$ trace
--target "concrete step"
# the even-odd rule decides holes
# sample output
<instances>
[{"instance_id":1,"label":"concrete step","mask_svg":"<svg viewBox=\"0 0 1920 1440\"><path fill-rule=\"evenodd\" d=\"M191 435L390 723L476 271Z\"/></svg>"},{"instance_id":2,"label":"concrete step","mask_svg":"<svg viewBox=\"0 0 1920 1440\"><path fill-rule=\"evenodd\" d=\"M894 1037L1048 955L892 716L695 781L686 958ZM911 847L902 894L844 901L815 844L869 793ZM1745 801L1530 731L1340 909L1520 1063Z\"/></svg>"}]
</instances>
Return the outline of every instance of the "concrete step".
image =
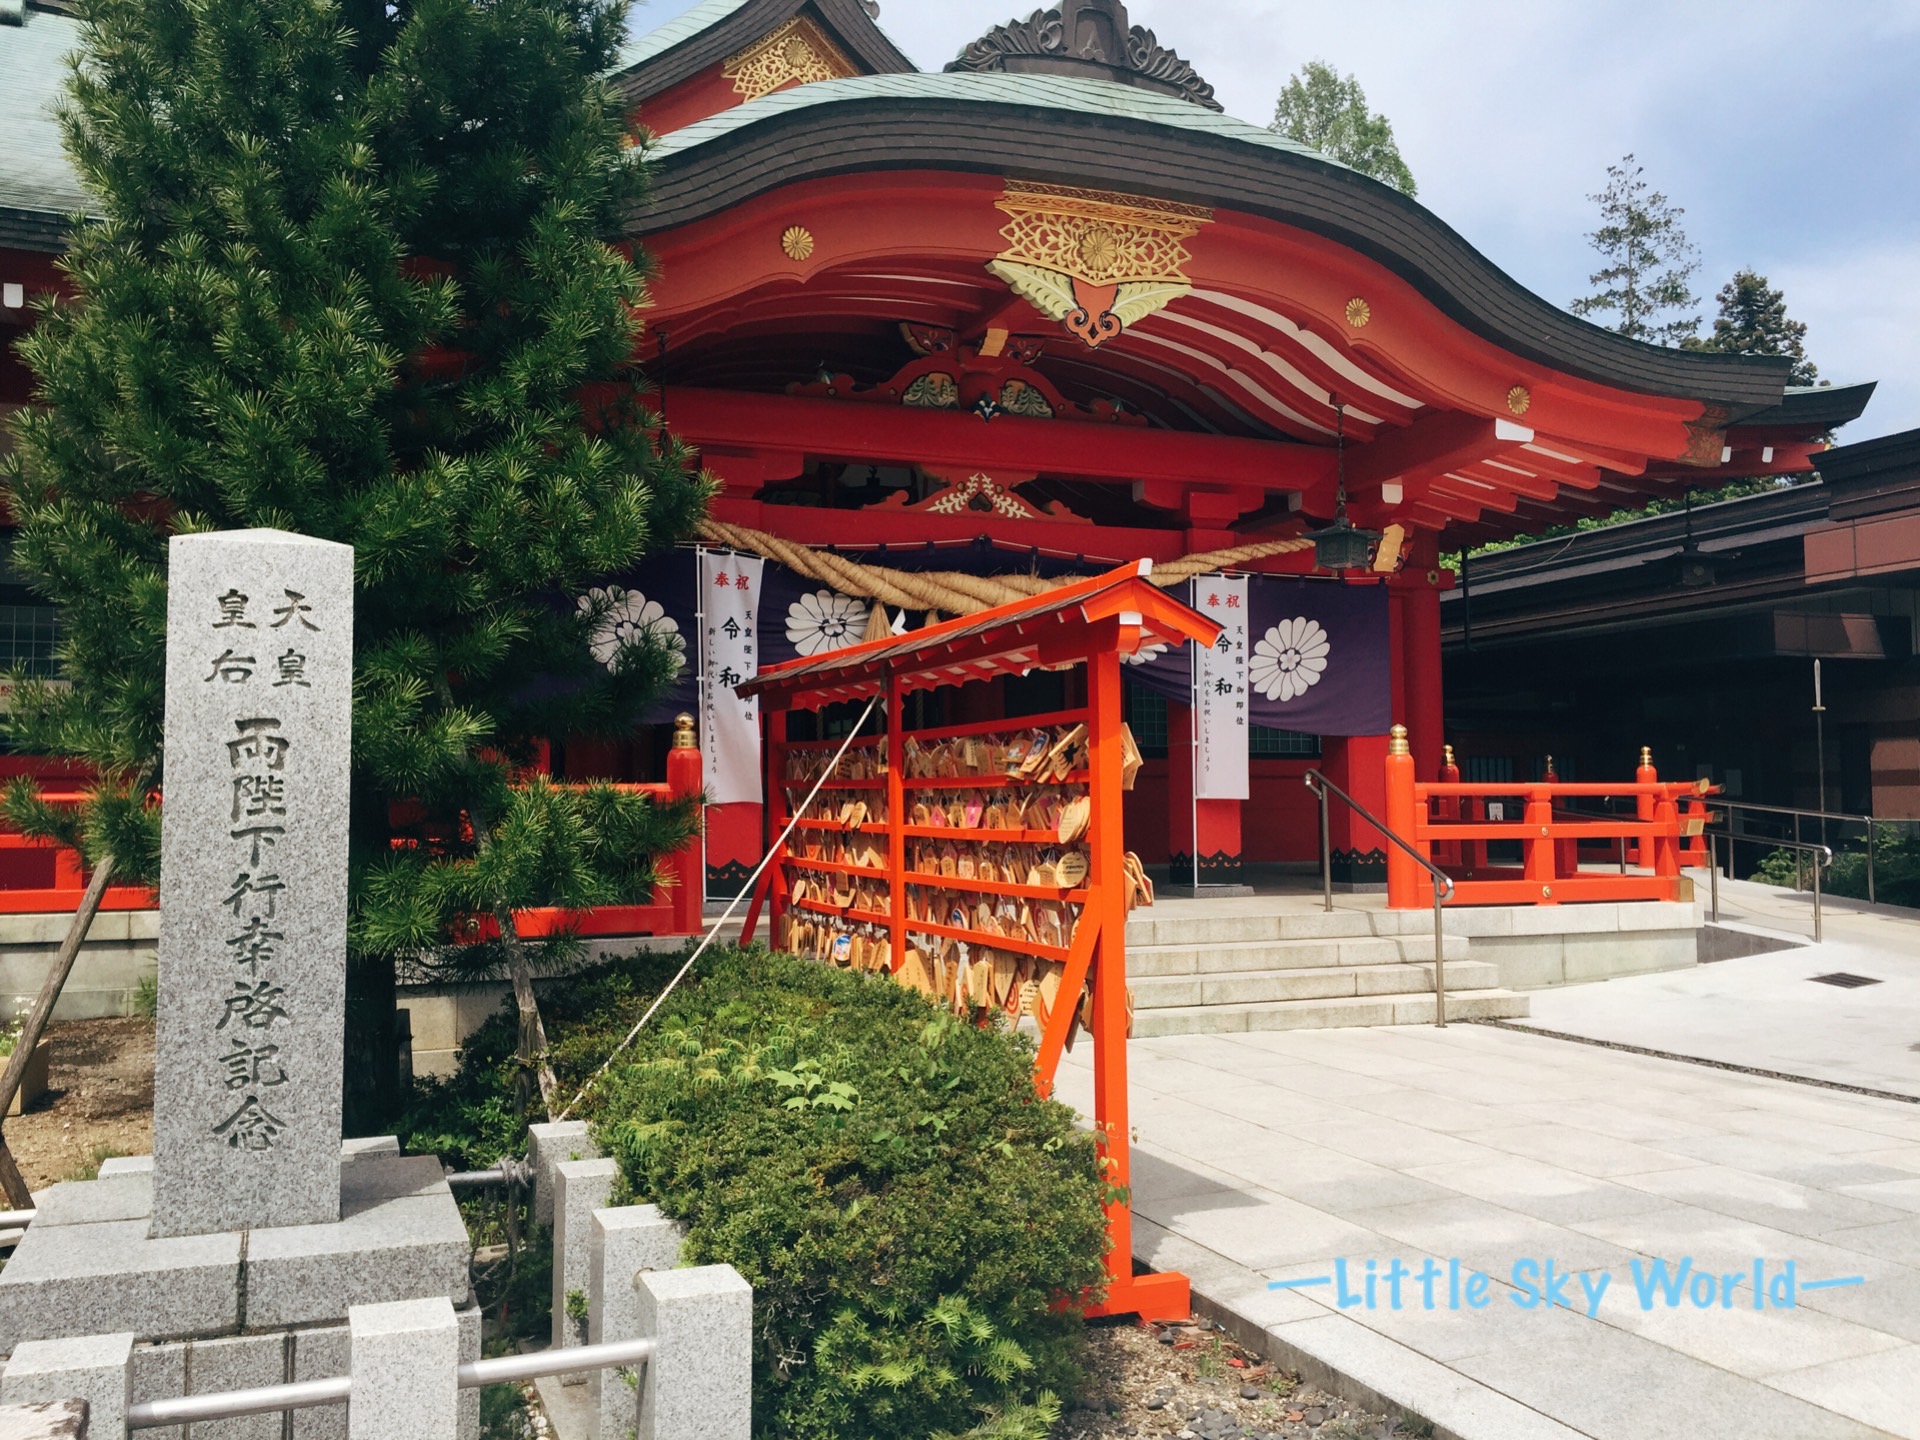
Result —
<instances>
[{"instance_id":1,"label":"concrete step","mask_svg":"<svg viewBox=\"0 0 1920 1440\"><path fill-rule=\"evenodd\" d=\"M1432 911L1344 910L1246 914L1157 914L1149 909L1135 911L1128 921L1126 938L1129 945L1192 943L1241 943L1265 940L1293 940L1388 936L1432 932Z\"/></svg>"},{"instance_id":2,"label":"concrete step","mask_svg":"<svg viewBox=\"0 0 1920 1440\"><path fill-rule=\"evenodd\" d=\"M1127 969L1130 976L1168 976L1342 966L1364 966L1432 962L1434 940L1429 934L1318 939L1261 940L1211 943L1143 945L1128 941ZM1468 961L1472 944L1465 936L1446 935L1442 955L1450 963Z\"/></svg>"},{"instance_id":3,"label":"concrete step","mask_svg":"<svg viewBox=\"0 0 1920 1440\"><path fill-rule=\"evenodd\" d=\"M1129 976L1138 1011L1204 1006L1226 1006L1353 997L1378 997L1433 993L1433 966L1429 963L1270 969L1203 975ZM1468 991L1497 987L1499 976L1497 964L1463 961L1447 965L1448 988Z\"/></svg>"},{"instance_id":4,"label":"concrete step","mask_svg":"<svg viewBox=\"0 0 1920 1440\"><path fill-rule=\"evenodd\" d=\"M1433 995L1413 995L1336 997L1268 1003L1198 1005L1136 1010L1134 1038L1189 1034L1415 1024L1432 1024L1434 1017ZM1530 1009L1527 995L1502 989L1449 991L1446 1012L1450 1021L1526 1017Z\"/></svg>"}]
</instances>

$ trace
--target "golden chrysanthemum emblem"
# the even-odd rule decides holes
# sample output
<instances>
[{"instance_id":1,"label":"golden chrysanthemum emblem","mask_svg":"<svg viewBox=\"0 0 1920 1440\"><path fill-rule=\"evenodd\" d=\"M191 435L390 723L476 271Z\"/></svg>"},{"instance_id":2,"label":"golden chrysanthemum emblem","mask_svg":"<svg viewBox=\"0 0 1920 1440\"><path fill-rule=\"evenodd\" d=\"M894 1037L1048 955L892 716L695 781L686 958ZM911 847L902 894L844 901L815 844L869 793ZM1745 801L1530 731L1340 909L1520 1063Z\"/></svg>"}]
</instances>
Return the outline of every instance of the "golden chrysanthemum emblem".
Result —
<instances>
[{"instance_id":1,"label":"golden chrysanthemum emblem","mask_svg":"<svg viewBox=\"0 0 1920 1440\"><path fill-rule=\"evenodd\" d=\"M803 261L811 256L815 248L814 236L805 227L795 225L787 229L781 237L781 248L787 257L795 261Z\"/></svg>"},{"instance_id":2,"label":"golden chrysanthemum emblem","mask_svg":"<svg viewBox=\"0 0 1920 1440\"><path fill-rule=\"evenodd\" d=\"M1365 299L1356 296L1347 302L1345 309L1345 318L1350 327L1356 329L1364 328L1371 320L1371 307Z\"/></svg>"},{"instance_id":3,"label":"golden chrysanthemum emblem","mask_svg":"<svg viewBox=\"0 0 1920 1440\"><path fill-rule=\"evenodd\" d=\"M1509 391L1506 398L1507 407L1512 415L1519 417L1525 415L1531 406L1531 393L1525 386L1515 385Z\"/></svg>"},{"instance_id":4,"label":"golden chrysanthemum emblem","mask_svg":"<svg viewBox=\"0 0 1920 1440\"><path fill-rule=\"evenodd\" d=\"M1090 270L1097 272L1104 271L1114 263L1119 253L1118 243L1111 229L1103 225L1094 225L1087 228L1078 240L1077 249L1080 260Z\"/></svg>"}]
</instances>

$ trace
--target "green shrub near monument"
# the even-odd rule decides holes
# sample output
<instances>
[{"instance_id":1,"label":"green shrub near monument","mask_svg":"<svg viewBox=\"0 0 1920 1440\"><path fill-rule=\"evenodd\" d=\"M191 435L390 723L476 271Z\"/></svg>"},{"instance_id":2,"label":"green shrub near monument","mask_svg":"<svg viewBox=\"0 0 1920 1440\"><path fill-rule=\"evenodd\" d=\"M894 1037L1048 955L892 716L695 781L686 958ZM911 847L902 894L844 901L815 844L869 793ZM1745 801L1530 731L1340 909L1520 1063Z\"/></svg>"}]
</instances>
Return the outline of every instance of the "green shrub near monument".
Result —
<instances>
[{"instance_id":1,"label":"green shrub near monument","mask_svg":"<svg viewBox=\"0 0 1920 1440\"><path fill-rule=\"evenodd\" d=\"M1035 1099L1031 1047L1023 1037L964 1026L905 988L785 956L739 950L709 957L598 1086L585 1112L632 1193L688 1224L687 1264L732 1263L755 1287L755 1434L773 1440L956 1434L1044 1436L1058 1410L1044 1396L1075 1389L1081 1319L1058 1304L1100 1283L1106 1235L1095 1143L1064 1105ZM506 1091L512 1073L513 1019L505 1010L469 1041L459 1076L423 1086L406 1143L477 1165L520 1147ZM563 1086L569 1093L619 1041L678 961L640 956L573 977L543 1001Z\"/></svg>"}]
</instances>

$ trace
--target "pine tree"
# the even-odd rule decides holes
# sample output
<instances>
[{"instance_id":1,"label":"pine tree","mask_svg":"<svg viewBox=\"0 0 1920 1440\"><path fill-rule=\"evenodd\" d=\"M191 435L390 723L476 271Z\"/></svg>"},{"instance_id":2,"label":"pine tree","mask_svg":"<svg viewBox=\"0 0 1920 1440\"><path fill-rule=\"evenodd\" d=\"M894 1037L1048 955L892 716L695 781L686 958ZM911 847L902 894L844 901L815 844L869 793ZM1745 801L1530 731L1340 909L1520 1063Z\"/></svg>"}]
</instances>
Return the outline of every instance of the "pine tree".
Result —
<instances>
[{"instance_id":1,"label":"pine tree","mask_svg":"<svg viewBox=\"0 0 1920 1440\"><path fill-rule=\"evenodd\" d=\"M1671 204L1665 194L1650 191L1642 168L1630 153L1608 169L1609 184L1604 191L1587 197L1600 207L1602 224L1586 237L1608 263L1588 280L1601 290L1572 302L1571 311L1580 316L1617 315L1613 328L1623 335L1657 344L1676 345L1697 334L1700 316L1683 313L1700 303L1690 284L1699 267L1698 254L1679 225L1685 210Z\"/></svg>"},{"instance_id":2,"label":"pine tree","mask_svg":"<svg viewBox=\"0 0 1920 1440\"><path fill-rule=\"evenodd\" d=\"M604 79L624 33L627 0L77 0L84 23L62 118L68 151L97 204L63 262L73 297L48 307L20 350L37 378L36 405L18 415L6 497L21 525L14 560L61 609L64 691L29 689L9 728L17 749L84 757L102 778L74 838L150 878L158 867L154 791L164 791L162 712L167 538L176 533L261 525L353 544L357 595L349 957L348 1123L380 1126L397 1098L392 1033L396 966L509 969L522 999L526 1074L552 1084L513 910L540 905L583 907L645 898L657 882L652 860L689 835L693 814L599 787L569 790L526 773L540 737L624 730L679 662L643 639L597 665L573 595L687 533L704 497L677 450L657 453L635 363L645 272L620 244L622 221L645 188L623 105ZM476 917L493 917L503 937L491 947L449 944ZM53 823L18 793L16 819Z\"/></svg>"},{"instance_id":3,"label":"pine tree","mask_svg":"<svg viewBox=\"0 0 1920 1440\"><path fill-rule=\"evenodd\" d=\"M1731 354L1785 356L1794 361L1788 383L1798 386L1812 386L1818 379L1818 368L1807 356L1805 346L1807 324L1787 318L1783 291L1772 289L1766 277L1744 267L1717 294L1719 309L1711 336L1689 347Z\"/></svg>"},{"instance_id":4,"label":"pine tree","mask_svg":"<svg viewBox=\"0 0 1920 1440\"><path fill-rule=\"evenodd\" d=\"M1281 92L1270 129L1414 197L1418 187L1397 146L1390 121L1383 114L1369 110L1365 93L1354 76L1343 77L1327 63L1317 60L1306 63Z\"/></svg>"}]
</instances>

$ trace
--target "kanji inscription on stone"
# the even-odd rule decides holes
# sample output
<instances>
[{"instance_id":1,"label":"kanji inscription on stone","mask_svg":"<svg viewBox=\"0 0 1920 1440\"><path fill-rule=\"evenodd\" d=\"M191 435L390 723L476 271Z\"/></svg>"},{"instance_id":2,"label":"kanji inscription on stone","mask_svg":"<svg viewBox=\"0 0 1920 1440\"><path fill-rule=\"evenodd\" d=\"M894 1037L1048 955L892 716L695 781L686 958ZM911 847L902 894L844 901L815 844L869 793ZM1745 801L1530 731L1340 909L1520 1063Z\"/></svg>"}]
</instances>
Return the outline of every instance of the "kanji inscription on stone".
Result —
<instances>
[{"instance_id":1,"label":"kanji inscription on stone","mask_svg":"<svg viewBox=\"0 0 1920 1440\"><path fill-rule=\"evenodd\" d=\"M170 544L152 1234L171 1236L338 1221L340 1217L340 1146L353 619L352 548L279 531L253 530L176 537Z\"/></svg>"}]
</instances>

